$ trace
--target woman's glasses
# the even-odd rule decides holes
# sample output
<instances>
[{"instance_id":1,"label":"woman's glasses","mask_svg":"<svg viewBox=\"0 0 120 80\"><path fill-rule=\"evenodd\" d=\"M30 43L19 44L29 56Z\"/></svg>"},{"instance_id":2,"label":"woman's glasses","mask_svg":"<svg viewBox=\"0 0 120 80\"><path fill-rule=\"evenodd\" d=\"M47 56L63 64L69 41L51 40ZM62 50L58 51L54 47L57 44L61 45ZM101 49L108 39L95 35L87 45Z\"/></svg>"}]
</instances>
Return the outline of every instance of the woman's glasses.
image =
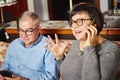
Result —
<instances>
[{"instance_id":1,"label":"woman's glasses","mask_svg":"<svg viewBox=\"0 0 120 80\"><path fill-rule=\"evenodd\" d=\"M70 26L73 27L74 22L75 23L79 26L83 25L83 22L86 20L93 20L91 19L83 19L79 18L75 21L73 20L69 21Z\"/></svg>"},{"instance_id":2,"label":"woman's glasses","mask_svg":"<svg viewBox=\"0 0 120 80\"><path fill-rule=\"evenodd\" d=\"M23 34L32 35L33 33L39 26L36 27L32 29L24 30L19 28L17 29L19 33L19 34Z\"/></svg>"}]
</instances>

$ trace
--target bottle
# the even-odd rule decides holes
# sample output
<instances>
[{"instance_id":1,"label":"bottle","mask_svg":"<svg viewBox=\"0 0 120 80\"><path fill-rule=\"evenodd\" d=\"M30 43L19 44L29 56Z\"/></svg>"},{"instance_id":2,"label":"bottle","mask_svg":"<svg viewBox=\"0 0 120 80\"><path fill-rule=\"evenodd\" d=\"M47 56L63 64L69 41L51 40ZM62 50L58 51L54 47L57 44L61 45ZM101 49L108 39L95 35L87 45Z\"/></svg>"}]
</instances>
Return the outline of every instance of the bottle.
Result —
<instances>
[{"instance_id":1,"label":"bottle","mask_svg":"<svg viewBox=\"0 0 120 80\"><path fill-rule=\"evenodd\" d=\"M116 6L115 6L113 10L114 15L117 15L118 14L118 10Z\"/></svg>"}]
</instances>

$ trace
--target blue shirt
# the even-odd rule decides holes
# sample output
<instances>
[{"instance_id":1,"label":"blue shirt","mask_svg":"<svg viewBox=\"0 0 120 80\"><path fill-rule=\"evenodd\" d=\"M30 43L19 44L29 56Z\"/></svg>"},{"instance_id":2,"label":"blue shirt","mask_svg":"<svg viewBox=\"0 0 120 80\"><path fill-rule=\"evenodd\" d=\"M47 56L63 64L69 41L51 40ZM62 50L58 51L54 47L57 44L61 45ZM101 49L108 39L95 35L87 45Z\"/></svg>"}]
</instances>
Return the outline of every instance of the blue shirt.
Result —
<instances>
[{"instance_id":1,"label":"blue shirt","mask_svg":"<svg viewBox=\"0 0 120 80\"><path fill-rule=\"evenodd\" d=\"M18 38L11 42L7 50L5 59L3 63L1 68L2 70L6 69L20 76L27 78L31 80L57 80L57 76L56 65L55 57L54 56L51 52L44 48L44 46L47 46L46 42L45 44L45 39L47 39L47 38L41 35L39 39L34 43L36 44L34 44L29 47L28 48L24 47L23 42L19 39L21 38Z\"/></svg>"}]
</instances>

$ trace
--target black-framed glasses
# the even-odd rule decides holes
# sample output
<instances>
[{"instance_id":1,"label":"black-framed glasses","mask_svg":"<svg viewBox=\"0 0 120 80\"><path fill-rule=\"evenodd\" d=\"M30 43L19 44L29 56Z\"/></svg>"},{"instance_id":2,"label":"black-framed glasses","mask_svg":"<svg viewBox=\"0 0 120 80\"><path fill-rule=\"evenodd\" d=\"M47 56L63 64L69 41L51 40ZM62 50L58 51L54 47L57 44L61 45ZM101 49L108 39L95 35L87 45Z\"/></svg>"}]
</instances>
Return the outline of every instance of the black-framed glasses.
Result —
<instances>
[{"instance_id":1,"label":"black-framed glasses","mask_svg":"<svg viewBox=\"0 0 120 80\"><path fill-rule=\"evenodd\" d=\"M19 34L23 34L32 35L35 30L38 29L39 25L36 27L31 29L25 30L19 28L17 29L19 33Z\"/></svg>"},{"instance_id":2,"label":"black-framed glasses","mask_svg":"<svg viewBox=\"0 0 120 80\"><path fill-rule=\"evenodd\" d=\"M79 18L75 21L76 20L70 20L69 23L71 28L74 23L75 23L79 26L83 25L83 21L88 20L93 20L91 19L83 19Z\"/></svg>"}]
</instances>

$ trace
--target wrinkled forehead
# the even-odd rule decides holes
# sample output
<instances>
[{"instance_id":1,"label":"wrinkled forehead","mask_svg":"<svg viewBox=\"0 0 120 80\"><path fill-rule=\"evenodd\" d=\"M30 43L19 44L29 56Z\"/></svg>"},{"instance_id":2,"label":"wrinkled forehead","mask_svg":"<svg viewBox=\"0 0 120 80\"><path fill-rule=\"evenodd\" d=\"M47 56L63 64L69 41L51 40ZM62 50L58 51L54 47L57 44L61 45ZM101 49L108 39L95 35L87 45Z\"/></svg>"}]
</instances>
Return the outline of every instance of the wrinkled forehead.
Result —
<instances>
[{"instance_id":1,"label":"wrinkled forehead","mask_svg":"<svg viewBox=\"0 0 120 80\"><path fill-rule=\"evenodd\" d=\"M32 22L33 24L33 19L30 17L23 17L19 19L19 22Z\"/></svg>"},{"instance_id":2,"label":"wrinkled forehead","mask_svg":"<svg viewBox=\"0 0 120 80\"><path fill-rule=\"evenodd\" d=\"M31 19L21 19L19 22L19 28L33 28L34 27L33 20Z\"/></svg>"},{"instance_id":3,"label":"wrinkled forehead","mask_svg":"<svg viewBox=\"0 0 120 80\"><path fill-rule=\"evenodd\" d=\"M22 23L24 24L24 23L34 26L34 20L32 18L28 17L24 18L21 18L19 21L19 26L21 22Z\"/></svg>"}]
</instances>

